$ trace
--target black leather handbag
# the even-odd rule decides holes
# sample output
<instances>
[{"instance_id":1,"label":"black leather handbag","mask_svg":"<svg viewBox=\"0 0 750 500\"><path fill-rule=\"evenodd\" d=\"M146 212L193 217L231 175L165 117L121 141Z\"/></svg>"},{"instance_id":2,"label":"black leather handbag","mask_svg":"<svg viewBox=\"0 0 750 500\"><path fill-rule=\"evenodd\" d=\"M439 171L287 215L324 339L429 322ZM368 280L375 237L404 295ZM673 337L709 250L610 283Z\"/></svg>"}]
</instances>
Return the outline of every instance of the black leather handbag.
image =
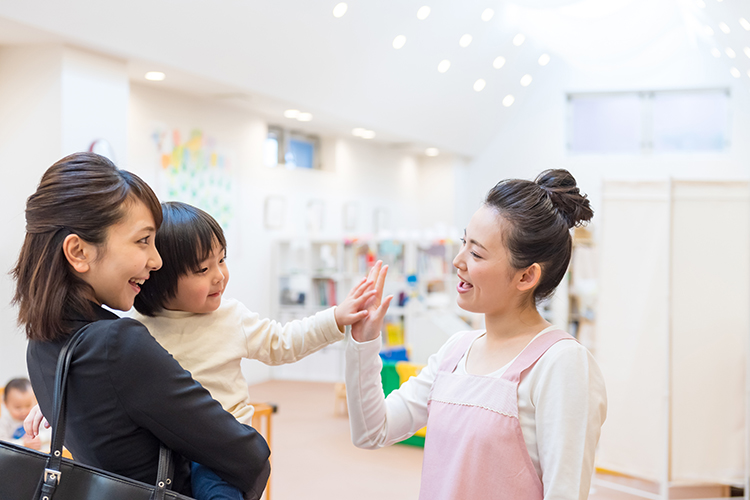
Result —
<instances>
[{"instance_id":1,"label":"black leather handbag","mask_svg":"<svg viewBox=\"0 0 750 500\"><path fill-rule=\"evenodd\" d=\"M0 442L0 499L7 500L192 500L188 497L171 491L173 466L171 458L171 450L161 444L156 485L151 485L122 476L62 458L66 416L66 380L74 349L80 341L88 324L71 336L59 354L56 371L52 438L50 455L5 442Z\"/></svg>"}]
</instances>

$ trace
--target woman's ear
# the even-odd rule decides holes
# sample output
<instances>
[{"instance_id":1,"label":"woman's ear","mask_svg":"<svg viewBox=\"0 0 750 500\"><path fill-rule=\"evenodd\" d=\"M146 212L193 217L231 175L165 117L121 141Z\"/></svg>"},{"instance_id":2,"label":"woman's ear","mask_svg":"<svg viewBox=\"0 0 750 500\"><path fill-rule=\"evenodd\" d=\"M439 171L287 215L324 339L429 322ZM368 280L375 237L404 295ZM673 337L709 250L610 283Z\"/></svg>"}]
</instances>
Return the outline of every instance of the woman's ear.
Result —
<instances>
[{"instance_id":1,"label":"woman's ear","mask_svg":"<svg viewBox=\"0 0 750 500\"><path fill-rule=\"evenodd\" d=\"M538 263L534 263L521 272L521 275L517 285L518 291L526 292L534 289L540 281L542 272L541 267Z\"/></svg>"},{"instance_id":2,"label":"woman's ear","mask_svg":"<svg viewBox=\"0 0 750 500\"><path fill-rule=\"evenodd\" d=\"M66 259L75 271L79 273L85 273L90 269L90 265L96 255L95 247L81 238L76 234L70 234L65 239L62 246L63 252Z\"/></svg>"}]
</instances>

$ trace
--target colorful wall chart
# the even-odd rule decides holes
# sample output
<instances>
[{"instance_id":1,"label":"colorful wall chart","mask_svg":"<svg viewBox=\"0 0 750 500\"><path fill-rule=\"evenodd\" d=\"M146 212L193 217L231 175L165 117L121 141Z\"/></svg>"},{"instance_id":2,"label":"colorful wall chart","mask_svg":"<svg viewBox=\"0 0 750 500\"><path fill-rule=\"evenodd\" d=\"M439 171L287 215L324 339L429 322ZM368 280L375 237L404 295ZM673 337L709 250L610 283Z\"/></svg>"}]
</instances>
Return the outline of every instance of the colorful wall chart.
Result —
<instances>
[{"instance_id":1,"label":"colorful wall chart","mask_svg":"<svg viewBox=\"0 0 750 500\"><path fill-rule=\"evenodd\" d=\"M185 141L179 130L158 129L153 132L152 137L160 155L160 166L157 188L160 199L164 201L180 201L199 207L213 216L220 224L225 231L230 228L234 214L234 182L228 159L219 151L216 140L207 136L199 129L192 130Z\"/></svg>"}]
</instances>

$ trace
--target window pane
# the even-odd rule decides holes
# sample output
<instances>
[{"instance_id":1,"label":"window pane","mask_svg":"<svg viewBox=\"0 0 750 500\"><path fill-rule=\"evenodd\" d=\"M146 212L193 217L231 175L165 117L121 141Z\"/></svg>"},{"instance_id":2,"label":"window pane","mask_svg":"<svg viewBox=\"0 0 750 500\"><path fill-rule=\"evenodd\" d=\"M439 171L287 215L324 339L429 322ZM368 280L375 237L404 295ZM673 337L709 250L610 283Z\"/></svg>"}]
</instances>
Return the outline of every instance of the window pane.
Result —
<instances>
[{"instance_id":1,"label":"window pane","mask_svg":"<svg viewBox=\"0 0 750 500\"><path fill-rule=\"evenodd\" d=\"M291 154L293 163L297 168L304 168L313 169L314 143L295 138L291 138L289 144L289 154Z\"/></svg>"},{"instance_id":2,"label":"window pane","mask_svg":"<svg viewBox=\"0 0 750 500\"><path fill-rule=\"evenodd\" d=\"M712 92L668 93L657 93L654 97L653 105L654 127L654 152L705 151L722 151L725 147L728 135L728 94L722 91Z\"/></svg>"},{"instance_id":3,"label":"window pane","mask_svg":"<svg viewBox=\"0 0 750 500\"><path fill-rule=\"evenodd\" d=\"M640 99L637 94L625 94L623 95L612 95L571 97L571 124L570 151L580 153L638 153L641 148L641 112Z\"/></svg>"}]
</instances>

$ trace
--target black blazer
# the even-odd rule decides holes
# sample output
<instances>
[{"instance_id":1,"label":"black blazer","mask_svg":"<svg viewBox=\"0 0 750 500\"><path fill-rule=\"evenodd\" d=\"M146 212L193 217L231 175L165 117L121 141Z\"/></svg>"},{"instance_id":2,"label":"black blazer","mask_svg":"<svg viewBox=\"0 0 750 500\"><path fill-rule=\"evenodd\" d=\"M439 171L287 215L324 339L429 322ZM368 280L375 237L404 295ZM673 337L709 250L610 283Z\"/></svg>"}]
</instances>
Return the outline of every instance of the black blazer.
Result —
<instances>
[{"instance_id":1,"label":"black blazer","mask_svg":"<svg viewBox=\"0 0 750 500\"><path fill-rule=\"evenodd\" d=\"M270 451L263 437L250 427L240 423L209 395L149 333L145 326L132 319L121 318L96 305L97 320L84 332L82 341L75 350L68 379L66 446L77 461L151 484L156 482L160 441L174 451L175 471L173 490L190 495L190 461L201 463L243 491L248 491L267 462ZM55 371L58 355L66 339L52 342L29 341L27 361L30 378L43 415L52 415ZM72 333L88 322L78 317L72 317L70 323Z\"/></svg>"}]
</instances>

